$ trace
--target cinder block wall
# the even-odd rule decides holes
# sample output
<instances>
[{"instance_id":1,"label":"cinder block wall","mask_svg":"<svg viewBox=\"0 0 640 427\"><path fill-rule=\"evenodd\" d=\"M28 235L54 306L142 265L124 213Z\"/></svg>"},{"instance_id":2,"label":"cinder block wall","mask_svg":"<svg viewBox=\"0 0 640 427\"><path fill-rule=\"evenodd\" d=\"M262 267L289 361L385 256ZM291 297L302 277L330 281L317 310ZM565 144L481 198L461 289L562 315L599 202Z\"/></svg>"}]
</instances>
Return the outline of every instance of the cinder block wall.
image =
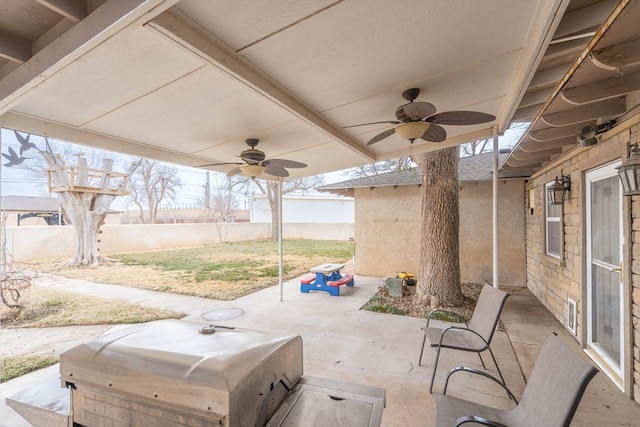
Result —
<instances>
[{"instance_id":1,"label":"cinder block wall","mask_svg":"<svg viewBox=\"0 0 640 427\"><path fill-rule=\"evenodd\" d=\"M105 225L100 230L98 247L103 255L129 252L190 247L220 243L224 241L240 241L266 239L270 238L270 223L194 223L192 224L150 224L128 225ZM18 262L65 259L73 256L75 246L75 232L71 226L22 226L18 227L6 227L7 249L12 260ZM283 238L288 239L345 240L353 238L353 224L285 224L283 226Z\"/></svg>"}]
</instances>

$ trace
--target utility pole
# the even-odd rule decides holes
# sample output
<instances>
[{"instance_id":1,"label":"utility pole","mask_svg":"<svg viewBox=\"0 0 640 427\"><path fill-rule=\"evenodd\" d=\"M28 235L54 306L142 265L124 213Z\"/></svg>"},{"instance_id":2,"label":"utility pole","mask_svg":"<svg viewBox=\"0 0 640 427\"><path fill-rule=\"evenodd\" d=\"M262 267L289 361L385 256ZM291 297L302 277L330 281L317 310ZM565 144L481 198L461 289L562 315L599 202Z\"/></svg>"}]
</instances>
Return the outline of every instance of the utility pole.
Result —
<instances>
[{"instance_id":1,"label":"utility pole","mask_svg":"<svg viewBox=\"0 0 640 427\"><path fill-rule=\"evenodd\" d=\"M211 207L210 198L211 200L210 187L210 174L207 170L206 175L206 182L204 187L205 191L204 199L205 209L210 209Z\"/></svg>"}]
</instances>

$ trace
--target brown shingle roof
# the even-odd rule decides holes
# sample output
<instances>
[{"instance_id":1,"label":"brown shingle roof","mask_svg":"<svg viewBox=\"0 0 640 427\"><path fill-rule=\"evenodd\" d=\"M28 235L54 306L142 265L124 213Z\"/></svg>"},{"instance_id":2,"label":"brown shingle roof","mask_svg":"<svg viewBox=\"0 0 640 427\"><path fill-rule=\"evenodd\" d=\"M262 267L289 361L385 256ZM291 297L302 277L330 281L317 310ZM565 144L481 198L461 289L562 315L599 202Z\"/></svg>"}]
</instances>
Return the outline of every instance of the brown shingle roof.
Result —
<instances>
[{"instance_id":1,"label":"brown shingle roof","mask_svg":"<svg viewBox=\"0 0 640 427\"><path fill-rule=\"evenodd\" d=\"M377 175L357 178L315 188L319 191L340 194L345 194L354 188L367 188L391 186L418 185L421 183L421 172L417 167L416 169L393 172ZM484 153L478 155L461 158L459 164L459 180L462 182L467 182L488 181L492 180L492 153ZM502 161L508 153L500 153L498 161ZM502 173L498 176L503 177Z\"/></svg>"}]
</instances>

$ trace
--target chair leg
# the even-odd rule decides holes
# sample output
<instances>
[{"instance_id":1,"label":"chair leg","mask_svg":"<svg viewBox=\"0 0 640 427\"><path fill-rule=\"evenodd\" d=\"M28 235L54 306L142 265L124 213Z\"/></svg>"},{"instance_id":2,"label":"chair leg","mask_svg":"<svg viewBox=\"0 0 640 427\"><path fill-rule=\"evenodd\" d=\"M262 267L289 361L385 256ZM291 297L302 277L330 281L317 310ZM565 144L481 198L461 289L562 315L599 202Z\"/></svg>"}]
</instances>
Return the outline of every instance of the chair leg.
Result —
<instances>
[{"instance_id":1,"label":"chair leg","mask_svg":"<svg viewBox=\"0 0 640 427\"><path fill-rule=\"evenodd\" d=\"M441 347L438 346L437 350L436 357L433 370L431 381L429 392L432 394L433 385L436 373Z\"/></svg>"},{"instance_id":2,"label":"chair leg","mask_svg":"<svg viewBox=\"0 0 640 427\"><path fill-rule=\"evenodd\" d=\"M506 383L502 374L500 370L495 357L490 347L491 346L487 346L487 350L488 349L498 372L501 380L504 385L506 386Z\"/></svg>"},{"instance_id":3,"label":"chair leg","mask_svg":"<svg viewBox=\"0 0 640 427\"><path fill-rule=\"evenodd\" d=\"M421 349L420 353L418 366L422 365L421 364L422 356L423 356L424 348L426 341L426 332L423 337L423 340Z\"/></svg>"},{"instance_id":4,"label":"chair leg","mask_svg":"<svg viewBox=\"0 0 640 427\"><path fill-rule=\"evenodd\" d=\"M481 363L483 367L484 370L487 370L486 366L484 362L480 352L477 353L481 361Z\"/></svg>"}]
</instances>

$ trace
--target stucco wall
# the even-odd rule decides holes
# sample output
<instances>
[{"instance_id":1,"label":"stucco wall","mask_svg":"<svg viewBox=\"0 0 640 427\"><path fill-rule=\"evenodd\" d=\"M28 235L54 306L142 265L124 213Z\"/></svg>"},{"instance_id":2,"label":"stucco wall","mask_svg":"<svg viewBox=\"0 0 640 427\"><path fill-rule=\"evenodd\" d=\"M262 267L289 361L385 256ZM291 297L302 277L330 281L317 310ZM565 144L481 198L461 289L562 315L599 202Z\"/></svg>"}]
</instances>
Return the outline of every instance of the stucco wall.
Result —
<instances>
[{"instance_id":1,"label":"stucco wall","mask_svg":"<svg viewBox=\"0 0 640 427\"><path fill-rule=\"evenodd\" d=\"M356 249L356 272L363 275L380 276L392 276L398 271L418 272L419 254L421 190L417 185L393 187L363 188L355 190L356 225L355 229ZM460 193L460 253L461 277L463 281L474 282L492 281L492 182L462 183ZM499 182L499 219L500 223L499 242L499 282L504 285L525 286L524 199L523 180L513 180Z\"/></svg>"},{"instance_id":2,"label":"stucco wall","mask_svg":"<svg viewBox=\"0 0 640 427\"><path fill-rule=\"evenodd\" d=\"M531 191L533 206L527 196L526 234L527 242L527 286L563 325L567 324L568 305L567 300L570 296L577 304L576 340L586 347L587 335L585 324L587 320L586 307L587 278L586 269L585 191L584 187L585 173L600 166L626 158L629 139L629 126L640 131L640 115L632 121L601 136L598 144L590 147L576 147L534 175L526 187L528 195ZM626 368L623 374L626 392L634 395L634 399L640 403L640 246L640 196L623 197L623 237L625 245L623 280L625 342ZM563 173L571 175L572 182L568 200L563 205L564 239L563 260L545 255L544 228L544 185Z\"/></svg>"},{"instance_id":3,"label":"stucco wall","mask_svg":"<svg viewBox=\"0 0 640 427\"><path fill-rule=\"evenodd\" d=\"M270 238L270 224L233 223L225 224L219 229L212 223L192 224L106 225L102 227L98 245L102 254L109 254L139 251L201 246L200 245L221 243L221 232L227 241L239 241ZM21 226L19 227L6 227L7 247L10 257L15 261L57 260L72 257L74 249L74 229L70 226L55 227ZM348 240L353 237L353 224L283 224L283 238L288 239L305 238L323 240Z\"/></svg>"}]
</instances>

